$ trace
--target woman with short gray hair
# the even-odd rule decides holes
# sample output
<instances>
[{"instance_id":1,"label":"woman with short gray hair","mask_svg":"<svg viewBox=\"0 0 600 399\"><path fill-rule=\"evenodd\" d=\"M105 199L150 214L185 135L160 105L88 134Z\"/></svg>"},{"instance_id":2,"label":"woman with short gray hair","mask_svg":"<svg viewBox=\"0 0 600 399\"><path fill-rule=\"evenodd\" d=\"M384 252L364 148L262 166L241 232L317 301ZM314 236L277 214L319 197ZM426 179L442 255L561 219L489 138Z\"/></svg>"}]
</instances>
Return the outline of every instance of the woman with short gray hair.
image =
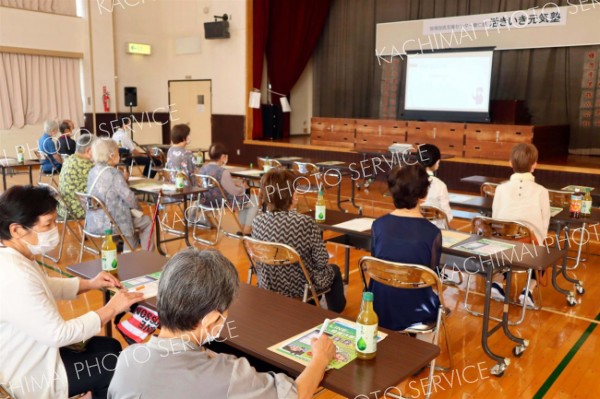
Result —
<instances>
[{"instance_id":1,"label":"woman with short gray hair","mask_svg":"<svg viewBox=\"0 0 600 399\"><path fill-rule=\"evenodd\" d=\"M129 243L135 248L141 244L144 249L152 250L154 246L151 237L152 224L151 219L142 212L133 192L129 187L125 177L121 171L116 168L120 158L117 144L113 140L102 138L95 140L92 146L92 156L95 166L90 170L87 182L87 193L96 197L103 202ZM86 228L95 234L104 234L107 229L111 228L110 221L102 209L89 209L86 213ZM139 230L139 236L135 233Z\"/></svg>"},{"instance_id":2,"label":"woman with short gray hair","mask_svg":"<svg viewBox=\"0 0 600 399\"><path fill-rule=\"evenodd\" d=\"M335 345L325 334L312 342L313 359L295 381L283 374L259 373L245 359L204 350L203 345L216 339L225 325L229 309L236 297L239 287L239 278L234 265L219 252L214 250L201 251L191 247L178 253L168 261L163 270L159 284L157 305L161 320L161 331L159 337L152 337L148 343L132 345L121 353L109 391L109 398L129 399L138 398L152 399L193 397L199 399L229 398L246 399L311 398L321 381L327 366L335 354ZM143 352L143 362L139 359Z\"/></svg>"}]
</instances>

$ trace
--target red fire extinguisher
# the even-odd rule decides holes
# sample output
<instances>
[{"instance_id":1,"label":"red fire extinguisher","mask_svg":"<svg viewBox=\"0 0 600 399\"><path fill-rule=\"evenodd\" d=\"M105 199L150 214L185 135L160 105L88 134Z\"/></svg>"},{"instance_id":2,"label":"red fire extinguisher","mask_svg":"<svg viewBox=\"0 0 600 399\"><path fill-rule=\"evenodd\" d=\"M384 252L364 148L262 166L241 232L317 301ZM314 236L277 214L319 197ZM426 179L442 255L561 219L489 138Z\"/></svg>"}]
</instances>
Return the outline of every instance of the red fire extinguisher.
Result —
<instances>
[{"instance_id":1,"label":"red fire extinguisher","mask_svg":"<svg viewBox=\"0 0 600 399\"><path fill-rule=\"evenodd\" d=\"M108 91L107 90L106 86L103 86L103 92L102 96L103 102L104 112L109 112L110 110L110 96Z\"/></svg>"}]
</instances>

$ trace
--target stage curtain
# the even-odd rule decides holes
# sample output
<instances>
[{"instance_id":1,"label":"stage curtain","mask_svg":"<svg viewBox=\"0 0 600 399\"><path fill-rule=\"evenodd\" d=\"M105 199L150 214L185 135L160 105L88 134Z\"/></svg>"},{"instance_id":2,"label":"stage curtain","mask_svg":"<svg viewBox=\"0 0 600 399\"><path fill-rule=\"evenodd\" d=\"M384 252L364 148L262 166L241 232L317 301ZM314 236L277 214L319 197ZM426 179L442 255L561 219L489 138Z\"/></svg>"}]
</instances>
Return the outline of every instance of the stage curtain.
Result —
<instances>
[{"instance_id":1,"label":"stage curtain","mask_svg":"<svg viewBox=\"0 0 600 399\"><path fill-rule=\"evenodd\" d=\"M379 63L375 53L375 31L377 23L522 10L534 7L542 7L548 3L542 0L375 0L366 2L358 0L334 0L322 37L315 50L314 65L314 92L313 115L327 117L394 118L394 106L397 120L403 107L404 89L403 85L405 62ZM586 51L599 50L598 46L497 51L494 58L491 100L517 99L526 101L533 123L542 125L569 124L571 128L570 152L578 154L600 154L600 135L594 133L592 128L581 128L579 108L581 98L582 70ZM559 6L569 5L566 0L554 1Z\"/></svg>"},{"instance_id":2,"label":"stage curtain","mask_svg":"<svg viewBox=\"0 0 600 399\"><path fill-rule=\"evenodd\" d=\"M81 126L83 121L82 99L80 84L80 59L40 56L6 53L0 53L0 129L21 128L26 125L38 124L47 119L72 119L76 126Z\"/></svg>"},{"instance_id":3,"label":"stage curtain","mask_svg":"<svg viewBox=\"0 0 600 399\"><path fill-rule=\"evenodd\" d=\"M65 15L74 16L76 15L76 0L0 0L0 7L8 7L36 11Z\"/></svg>"},{"instance_id":4,"label":"stage curtain","mask_svg":"<svg viewBox=\"0 0 600 399\"><path fill-rule=\"evenodd\" d=\"M266 50L269 80L273 91L283 94L289 98L292 89L302 73L313 52L321 33L329 11L331 0L270 0L268 36ZM288 138L290 131L289 113L284 113L283 128L283 136ZM272 94L272 103L279 105L280 95Z\"/></svg>"},{"instance_id":5,"label":"stage curtain","mask_svg":"<svg viewBox=\"0 0 600 399\"><path fill-rule=\"evenodd\" d=\"M269 0L253 0L253 58L252 83L253 89L261 89L264 61L264 54L268 36L269 4ZM252 139L258 139L263 137L262 109L253 109Z\"/></svg>"}]
</instances>

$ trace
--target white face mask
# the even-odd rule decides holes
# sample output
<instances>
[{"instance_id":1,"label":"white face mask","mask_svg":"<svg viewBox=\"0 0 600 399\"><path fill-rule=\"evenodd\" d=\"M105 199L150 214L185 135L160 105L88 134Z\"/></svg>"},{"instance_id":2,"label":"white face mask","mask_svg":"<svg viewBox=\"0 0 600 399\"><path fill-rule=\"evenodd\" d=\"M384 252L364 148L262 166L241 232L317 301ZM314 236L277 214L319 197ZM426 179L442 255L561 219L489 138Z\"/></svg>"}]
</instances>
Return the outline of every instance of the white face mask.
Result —
<instances>
[{"instance_id":1,"label":"white face mask","mask_svg":"<svg viewBox=\"0 0 600 399\"><path fill-rule=\"evenodd\" d=\"M40 232L34 231L37 235L38 240L38 244L31 244L25 241L25 243L29 250L33 255L41 255L49 252L53 250L58 244L60 240L59 232L57 226L52 229L45 232Z\"/></svg>"},{"instance_id":2,"label":"white face mask","mask_svg":"<svg viewBox=\"0 0 600 399\"><path fill-rule=\"evenodd\" d=\"M205 328L206 330L206 336L202 343L202 345L209 344L214 341L218 340L223 329L225 325L226 319L221 313L220 315L223 319L223 323L219 328L219 330L215 333L217 334L213 334L213 329Z\"/></svg>"}]
</instances>

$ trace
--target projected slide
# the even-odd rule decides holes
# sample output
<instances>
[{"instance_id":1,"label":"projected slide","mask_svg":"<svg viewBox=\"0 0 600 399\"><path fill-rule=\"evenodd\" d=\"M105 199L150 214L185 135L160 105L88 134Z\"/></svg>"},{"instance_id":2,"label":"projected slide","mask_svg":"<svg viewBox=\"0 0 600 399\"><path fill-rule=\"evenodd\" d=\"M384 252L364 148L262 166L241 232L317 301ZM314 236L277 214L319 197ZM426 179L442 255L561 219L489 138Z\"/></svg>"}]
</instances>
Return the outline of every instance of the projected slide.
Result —
<instances>
[{"instance_id":1,"label":"projected slide","mask_svg":"<svg viewBox=\"0 0 600 399\"><path fill-rule=\"evenodd\" d=\"M490 86L493 51L473 51L469 52L459 52L416 54L408 55L407 64L405 98L405 110L477 113L488 113L489 107Z\"/></svg>"}]
</instances>

